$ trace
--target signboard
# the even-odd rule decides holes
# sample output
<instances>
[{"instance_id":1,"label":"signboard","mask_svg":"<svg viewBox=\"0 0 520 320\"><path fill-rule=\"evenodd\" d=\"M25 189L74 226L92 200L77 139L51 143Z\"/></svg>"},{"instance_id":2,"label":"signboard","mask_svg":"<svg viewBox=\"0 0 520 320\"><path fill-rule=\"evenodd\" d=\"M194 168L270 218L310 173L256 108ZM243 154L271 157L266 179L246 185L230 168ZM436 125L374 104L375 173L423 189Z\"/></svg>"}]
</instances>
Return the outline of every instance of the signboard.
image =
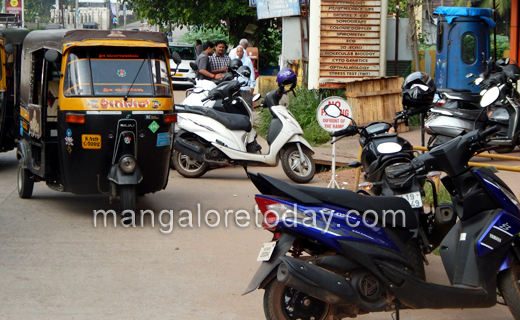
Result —
<instances>
[{"instance_id":1,"label":"signboard","mask_svg":"<svg viewBox=\"0 0 520 320\"><path fill-rule=\"evenodd\" d=\"M380 41L381 9L381 1L361 0L321 0L320 55L319 83L337 83L358 80L368 77L380 77L380 53L381 45Z\"/></svg>"},{"instance_id":2,"label":"signboard","mask_svg":"<svg viewBox=\"0 0 520 320\"><path fill-rule=\"evenodd\" d=\"M291 16L295 16L300 15L300 0L256 0L257 6L257 13L258 19L263 19L279 17Z\"/></svg>"},{"instance_id":3,"label":"signboard","mask_svg":"<svg viewBox=\"0 0 520 320\"><path fill-rule=\"evenodd\" d=\"M348 117L352 117L352 111L350 106L346 100L340 97L333 96L323 100L319 105L317 109L317 118L318 122L323 129L329 132L334 132L345 128L349 126L351 121Z\"/></svg>"},{"instance_id":4,"label":"signboard","mask_svg":"<svg viewBox=\"0 0 520 320\"><path fill-rule=\"evenodd\" d=\"M18 14L21 18L22 14L22 1L24 0L6 0L6 11L7 13Z\"/></svg>"}]
</instances>

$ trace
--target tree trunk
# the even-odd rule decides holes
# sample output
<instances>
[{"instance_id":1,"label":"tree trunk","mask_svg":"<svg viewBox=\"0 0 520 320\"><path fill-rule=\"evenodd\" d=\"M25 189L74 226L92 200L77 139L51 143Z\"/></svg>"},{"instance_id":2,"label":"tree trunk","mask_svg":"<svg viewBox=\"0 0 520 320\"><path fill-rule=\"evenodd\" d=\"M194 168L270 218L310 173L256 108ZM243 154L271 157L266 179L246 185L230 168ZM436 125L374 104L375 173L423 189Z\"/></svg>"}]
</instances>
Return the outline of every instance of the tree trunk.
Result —
<instances>
[{"instance_id":1,"label":"tree trunk","mask_svg":"<svg viewBox=\"0 0 520 320\"><path fill-rule=\"evenodd\" d=\"M420 71L420 60L418 43L417 30L417 25L415 17L415 1L413 0L407 3L408 8L409 24L408 26L410 31L411 37L411 48L413 55L414 67L415 71Z\"/></svg>"}]
</instances>

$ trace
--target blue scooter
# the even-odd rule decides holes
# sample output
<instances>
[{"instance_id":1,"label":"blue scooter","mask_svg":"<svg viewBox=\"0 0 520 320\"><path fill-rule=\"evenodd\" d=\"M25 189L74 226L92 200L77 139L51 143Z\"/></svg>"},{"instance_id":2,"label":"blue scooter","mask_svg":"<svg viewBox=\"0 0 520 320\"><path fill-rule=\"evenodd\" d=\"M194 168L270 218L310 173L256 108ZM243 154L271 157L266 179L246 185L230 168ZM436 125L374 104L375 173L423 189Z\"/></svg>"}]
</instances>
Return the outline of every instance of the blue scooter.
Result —
<instances>
[{"instance_id":1,"label":"blue scooter","mask_svg":"<svg viewBox=\"0 0 520 320\"><path fill-rule=\"evenodd\" d=\"M424 259L418 230L420 226L418 214L405 199L397 197L373 196L362 195L347 190L291 185L262 174L249 174L251 180L262 194L254 197L264 217L263 226L274 234L273 240L262 247L259 258L263 262L244 293L249 293L259 288L264 289L264 312L268 320L307 319L339 319L373 312L390 311L396 312L398 320L400 309L485 308L494 306L497 302L497 287L516 320L520 318L520 242L518 235L520 228L520 205L510 188L496 175L493 167L483 168L468 167L468 162L475 152L485 147L487 137L499 129L494 127L484 131L474 131L456 138L413 159L409 165L388 173L396 177L410 173L420 175L430 171L443 171L447 175L441 180L452 197L453 207L459 219L440 243L439 250L451 286L425 282Z\"/></svg>"}]
</instances>

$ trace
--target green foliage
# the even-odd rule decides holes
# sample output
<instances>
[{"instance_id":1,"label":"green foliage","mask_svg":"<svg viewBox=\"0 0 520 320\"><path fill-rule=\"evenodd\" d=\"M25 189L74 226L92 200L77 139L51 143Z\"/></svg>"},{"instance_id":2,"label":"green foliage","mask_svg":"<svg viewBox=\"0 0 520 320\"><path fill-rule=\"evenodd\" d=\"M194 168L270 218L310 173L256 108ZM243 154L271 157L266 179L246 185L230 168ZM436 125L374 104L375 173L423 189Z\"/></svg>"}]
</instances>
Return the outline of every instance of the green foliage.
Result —
<instances>
[{"instance_id":1,"label":"green foliage","mask_svg":"<svg viewBox=\"0 0 520 320\"><path fill-rule=\"evenodd\" d=\"M296 97L292 96L290 98L290 103L288 107L289 111L293 114L304 132L303 137L313 146L322 144L328 142L331 134L321 128L317 121L316 115L316 111L320 102L324 99L331 96L338 96L345 98L344 91L340 90L310 90L305 87L300 87L296 89ZM260 114L258 124L257 131L261 136L266 137L271 119L272 117L268 109L263 109Z\"/></svg>"},{"instance_id":2,"label":"green foliage","mask_svg":"<svg viewBox=\"0 0 520 320\"><path fill-rule=\"evenodd\" d=\"M496 36L497 46L497 59L499 59L503 57L503 52L510 49L510 41L509 43L508 37L499 35ZM494 47L494 37L492 34L490 37L491 48L491 52L493 52L495 48Z\"/></svg>"},{"instance_id":3,"label":"green foliage","mask_svg":"<svg viewBox=\"0 0 520 320\"><path fill-rule=\"evenodd\" d=\"M215 42L217 40L225 40L229 45L229 36L227 30L222 26L215 28L194 28L190 31L182 36L182 42L194 44L197 39L201 39L202 43L209 41Z\"/></svg>"},{"instance_id":4,"label":"green foliage","mask_svg":"<svg viewBox=\"0 0 520 320\"><path fill-rule=\"evenodd\" d=\"M402 18L407 18L408 16L408 14L406 10L407 6L407 1L405 0L399 0L399 17ZM388 2L388 6L387 13L392 16L395 15L396 7L396 0L389 0Z\"/></svg>"},{"instance_id":5,"label":"green foliage","mask_svg":"<svg viewBox=\"0 0 520 320\"><path fill-rule=\"evenodd\" d=\"M261 66L277 66L279 62L278 60L281 53L282 39L282 33L281 29L277 28L268 28L266 36L261 39L259 45L259 51L261 54L261 58L259 62Z\"/></svg>"}]
</instances>

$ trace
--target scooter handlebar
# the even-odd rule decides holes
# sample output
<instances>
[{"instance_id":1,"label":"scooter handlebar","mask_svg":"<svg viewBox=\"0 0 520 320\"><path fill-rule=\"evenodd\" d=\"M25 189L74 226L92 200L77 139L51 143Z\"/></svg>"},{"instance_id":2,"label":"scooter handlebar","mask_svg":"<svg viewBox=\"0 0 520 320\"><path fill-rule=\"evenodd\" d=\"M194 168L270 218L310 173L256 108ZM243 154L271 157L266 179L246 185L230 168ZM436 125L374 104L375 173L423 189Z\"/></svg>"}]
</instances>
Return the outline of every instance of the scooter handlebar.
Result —
<instances>
[{"instance_id":1,"label":"scooter handlebar","mask_svg":"<svg viewBox=\"0 0 520 320\"><path fill-rule=\"evenodd\" d=\"M498 125L494 125L496 126L490 127L490 128L483 131L479 132L479 138L483 140L487 138L490 135L494 133L499 131L500 129Z\"/></svg>"}]
</instances>

